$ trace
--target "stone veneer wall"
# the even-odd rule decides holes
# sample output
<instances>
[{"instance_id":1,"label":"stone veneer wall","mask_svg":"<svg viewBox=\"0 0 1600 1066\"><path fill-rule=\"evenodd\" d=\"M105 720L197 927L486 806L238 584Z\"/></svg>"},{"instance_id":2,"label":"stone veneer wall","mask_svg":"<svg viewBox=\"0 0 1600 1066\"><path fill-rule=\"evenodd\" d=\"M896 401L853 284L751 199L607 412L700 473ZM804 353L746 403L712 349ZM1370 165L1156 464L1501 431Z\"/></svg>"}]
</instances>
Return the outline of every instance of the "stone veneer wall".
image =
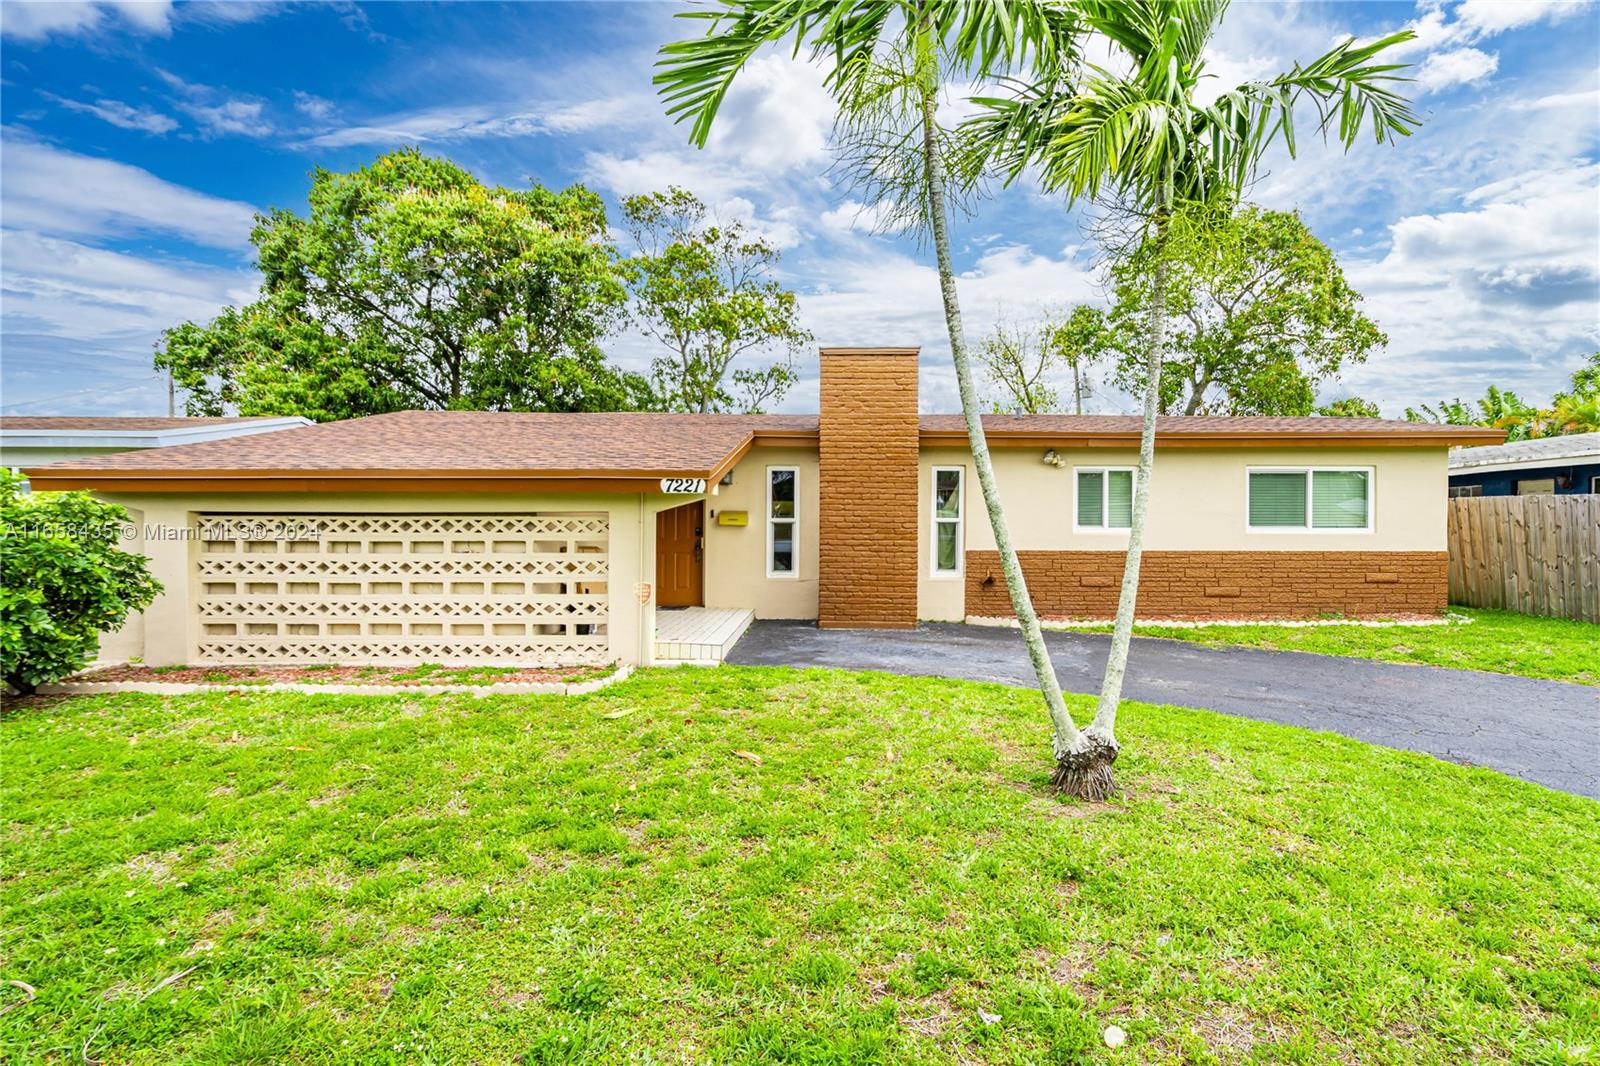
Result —
<instances>
[{"instance_id":1,"label":"stone veneer wall","mask_svg":"<svg viewBox=\"0 0 1600 1066\"><path fill-rule=\"evenodd\" d=\"M1137 617L1144 619L1278 618L1303 619L1334 613L1350 616L1388 616L1439 613L1447 607L1447 552L1211 551L1145 551L1142 562ZM1119 551L1022 551L1019 556L1036 610L1045 618L1111 618L1115 614L1125 555ZM996 551L969 551L966 558L966 615L970 617L1008 617L1013 614Z\"/></svg>"},{"instance_id":2,"label":"stone veneer wall","mask_svg":"<svg viewBox=\"0 0 1600 1066\"><path fill-rule=\"evenodd\" d=\"M917 620L919 471L918 350L823 349L821 355L819 592L818 625L824 628L912 628Z\"/></svg>"}]
</instances>

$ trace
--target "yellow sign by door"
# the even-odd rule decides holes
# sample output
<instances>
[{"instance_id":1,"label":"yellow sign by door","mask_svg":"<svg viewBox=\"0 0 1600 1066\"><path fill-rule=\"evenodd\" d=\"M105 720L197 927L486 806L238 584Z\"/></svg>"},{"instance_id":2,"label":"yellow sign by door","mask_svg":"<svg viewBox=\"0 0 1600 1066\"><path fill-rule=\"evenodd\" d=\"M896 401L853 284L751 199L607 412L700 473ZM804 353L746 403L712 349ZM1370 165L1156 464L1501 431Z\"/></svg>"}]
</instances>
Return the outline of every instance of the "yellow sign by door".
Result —
<instances>
[{"instance_id":1,"label":"yellow sign by door","mask_svg":"<svg viewBox=\"0 0 1600 1066\"><path fill-rule=\"evenodd\" d=\"M716 517L717 525L722 526L737 526L742 527L748 525L748 511L718 511Z\"/></svg>"}]
</instances>

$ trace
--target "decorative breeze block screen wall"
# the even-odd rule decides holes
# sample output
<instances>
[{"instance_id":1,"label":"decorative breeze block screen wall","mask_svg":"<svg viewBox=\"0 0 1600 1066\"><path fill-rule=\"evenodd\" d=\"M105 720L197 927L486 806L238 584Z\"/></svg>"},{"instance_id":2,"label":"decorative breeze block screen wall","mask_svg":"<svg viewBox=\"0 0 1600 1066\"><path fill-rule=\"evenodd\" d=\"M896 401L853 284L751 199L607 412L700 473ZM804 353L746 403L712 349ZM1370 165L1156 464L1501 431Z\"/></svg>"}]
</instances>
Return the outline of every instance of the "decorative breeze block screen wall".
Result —
<instances>
[{"instance_id":1,"label":"decorative breeze block screen wall","mask_svg":"<svg viewBox=\"0 0 1600 1066\"><path fill-rule=\"evenodd\" d=\"M218 664L260 663L576 665L608 662L608 519L602 515L202 514L196 585L200 660Z\"/></svg>"}]
</instances>

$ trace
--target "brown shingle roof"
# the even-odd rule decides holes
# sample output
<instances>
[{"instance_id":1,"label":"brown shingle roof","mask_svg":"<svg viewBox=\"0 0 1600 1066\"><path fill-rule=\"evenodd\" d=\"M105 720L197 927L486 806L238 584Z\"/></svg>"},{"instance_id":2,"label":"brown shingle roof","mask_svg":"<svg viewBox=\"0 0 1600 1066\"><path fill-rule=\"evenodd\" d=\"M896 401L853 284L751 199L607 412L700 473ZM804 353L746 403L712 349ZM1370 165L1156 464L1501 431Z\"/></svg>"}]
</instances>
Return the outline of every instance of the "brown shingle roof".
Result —
<instances>
[{"instance_id":1,"label":"brown shingle roof","mask_svg":"<svg viewBox=\"0 0 1600 1066\"><path fill-rule=\"evenodd\" d=\"M0 416L0 429L14 430L105 431L155 431L217 425L248 423L273 420L273 416L245 417L179 417L65 416Z\"/></svg>"},{"instance_id":2,"label":"brown shingle roof","mask_svg":"<svg viewBox=\"0 0 1600 1066\"><path fill-rule=\"evenodd\" d=\"M758 438L801 443L815 440L819 423L816 415L705 415L658 413L546 414L542 413L410 411L181 446L78 459L28 471L40 487L78 487L188 479L192 488L204 481L277 479L286 490L328 484L334 478L361 479L366 485L395 478L442 479L652 479L669 476L718 477ZM1158 422L1158 440L1169 445L1288 444L1445 444L1499 441L1499 431L1374 419L1173 417ZM1135 416L987 415L984 424L997 445L1134 445L1141 423ZM923 443L965 443L965 427L960 415L925 415L920 419Z\"/></svg>"},{"instance_id":3,"label":"brown shingle roof","mask_svg":"<svg viewBox=\"0 0 1600 1066\"><path fill-rule=\"evenodd\" d=\"M637 413L562 414L491 412L408 411L163 449L84 458L40 468L52 474L85 473L197 476L241 472L309 475L358 471L374 474L456 473L491 474L512 472L530 476L626 476L643 478L682 475L706 476L757 431L816 433L816 416Z\"/></svg>"}]
</instances>

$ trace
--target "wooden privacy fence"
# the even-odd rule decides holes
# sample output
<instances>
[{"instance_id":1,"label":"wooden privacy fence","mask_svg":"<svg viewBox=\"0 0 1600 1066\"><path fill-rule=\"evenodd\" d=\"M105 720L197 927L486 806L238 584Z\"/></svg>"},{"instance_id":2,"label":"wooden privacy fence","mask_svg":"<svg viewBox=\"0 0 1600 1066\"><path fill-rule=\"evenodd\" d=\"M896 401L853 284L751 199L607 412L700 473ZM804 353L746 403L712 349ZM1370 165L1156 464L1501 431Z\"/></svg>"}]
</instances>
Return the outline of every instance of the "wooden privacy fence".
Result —
<instances>
[{"instance_id":1,"label":"wooden privacy fence","mask_svg":"<svg viewBox=\"0 0 1600 1066\"><path fill-rule=\"evenodd\" d=\"M1449 601L1460 605L1502 609L1533 615L1564 617L1600 623L1600 494L1452 498L1448 503Z\"/></svg>"}]
</instances>

